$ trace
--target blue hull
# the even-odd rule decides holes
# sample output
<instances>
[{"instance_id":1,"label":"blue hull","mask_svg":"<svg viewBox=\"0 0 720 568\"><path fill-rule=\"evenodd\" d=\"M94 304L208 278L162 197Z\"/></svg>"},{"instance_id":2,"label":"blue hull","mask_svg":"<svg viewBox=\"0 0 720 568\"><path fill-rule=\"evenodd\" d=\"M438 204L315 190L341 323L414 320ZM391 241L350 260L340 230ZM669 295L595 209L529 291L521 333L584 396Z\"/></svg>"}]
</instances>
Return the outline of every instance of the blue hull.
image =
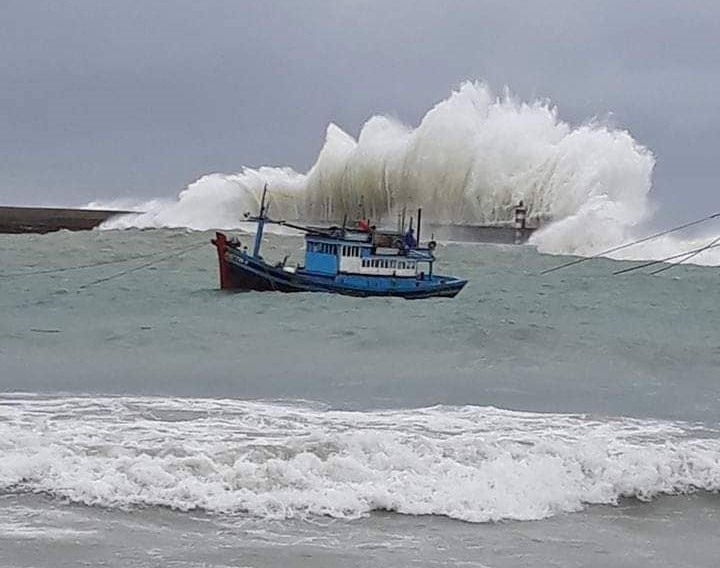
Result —
<instances>
[{"instance_id":1,"label":"blue hull","mask_svg":"<svg viewBox=\"0 0 720 568\"><path fill-rule=\"evenodd\" d=\"M290 272L281 266L272 266L242 251L224 243L217 243L220 266L221 284L222 289L291 292L325 292L360 297L399 297L407 299L422 299L434 297L455 297L462 289L468 281L459 278L436 275L413 278L347 274L341 273L334 276L326 276L308 273L300 270Z\"/></svg>"}]
</instances>

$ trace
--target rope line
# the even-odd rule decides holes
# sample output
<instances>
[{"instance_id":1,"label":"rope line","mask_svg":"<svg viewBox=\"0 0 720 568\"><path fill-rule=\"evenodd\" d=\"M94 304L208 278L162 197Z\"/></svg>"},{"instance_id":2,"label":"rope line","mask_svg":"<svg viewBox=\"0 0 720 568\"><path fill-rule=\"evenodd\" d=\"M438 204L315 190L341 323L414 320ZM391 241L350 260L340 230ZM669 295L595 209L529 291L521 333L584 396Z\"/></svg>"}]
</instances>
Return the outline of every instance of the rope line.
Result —
<instances>
[{"instance_id":1,"label":"rope line","mask_svg":"<svg viewBox=\"0 0 720 568\"><path fill-rule=\"evenodd\" d=\"M122 264L126 262L132 262L136 260L144 260L147 258L152 258L168 254L166 250L148 254L144 254L113 260L103 260L87 264L82 264L75 266L65 266L61 268L51 268L40 270L34 270L27 272L12 272L5 274L0 274L0 278L21 278L25 276L37 276L41 274L55 274L63 272L69 272L73 270L83 270L89 268L94 268L100 266L108 266L114 264ZM194 246L190 248L200 248L200 246Z\"/></svg>"},{"instance_id":2,"label":"rope line","mask_svg":"<svg viewBox=\"0 0 720 568\"><path fill-rule=\"evenodd\" d=\"M645 268L670 261L678 258L685 257L680 263L686 261L707 249L715 248L719 246L720 236L710 243L699 248L672 255L661 259L654 260L635 266L626 268L613 272L613 275L618 275L627 273ZM650 273L653 274L664 271L679 264L677 263Z\"/></svg>"},{"instance_id":3,"label":"rope line","mask_svg":"<svg viewBox=\"0 0 720 568\"><path fill-rule=\"evenodd\" d=\"M82 290L98 284L106 282L115 279L137 271L159 262L165 262L173 258L178 258L198 248L208 246L203 242L182 249L178 252L158 261L154 260L140 265L114 274L106 277L100 278L91 282L78 287L78 290ZM165 251L163 254L167 254Z\"/></svg>"},{"instance_id":4,"label":"rope line","mask_svg":"<svg viewBox=\"0 0 720 568\"><path fill-rule=\"evenodd\" d=\"M720 218L720 212L702 218L673 228L672 228L635 241L611 248L587 257L580 258L540 272L540 276L565 268L621 250L645 242L649 241L674 232L709 221L713 219Z\"/></svg>"},{"instance_id":5,"label":"rope line","mask_svg":"<svg viewBox=\"0 0 720 568\"><path fill-rule=\"evenodd\" d=\"M690 252L688 257L684 258L677 263L671 264L654 271L650 274L654 275L673 268L683 263L688 261L704 251L712 248L717 245L720 240L720 235L714 239L707 245L699 249Z\"/></svg>"},{"instance_id":6,"label":"rope line","mask_svg":"<svg viewBox=\"0 0 720 568\"><path fill-rule=\"evenodd\" d=\"M168 253L165 251L160 252L155 252L150 254L120 259L104 261L100 261L88 264L54 269L47 269L24 272L9 273L5 274L0 274L0 278L18 278L28 276L59 273L76 270L92 268L96 267L116 264L120 264L137 260L143 260L152 257L160 256Z\"/></svg>"}]
</instances>

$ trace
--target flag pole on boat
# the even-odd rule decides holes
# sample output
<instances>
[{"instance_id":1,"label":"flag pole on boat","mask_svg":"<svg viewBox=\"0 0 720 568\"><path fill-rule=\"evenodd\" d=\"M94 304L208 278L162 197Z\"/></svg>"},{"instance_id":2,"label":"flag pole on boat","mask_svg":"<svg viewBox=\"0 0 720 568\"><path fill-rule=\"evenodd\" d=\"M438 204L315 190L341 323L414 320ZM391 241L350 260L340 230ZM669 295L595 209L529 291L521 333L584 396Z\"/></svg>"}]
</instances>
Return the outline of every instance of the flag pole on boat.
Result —
<instances>
[{"instance_id":1,"label":"flag pole on boat","mask_svg":"<svg viewBox=\"0 0 720 568\"><path fill-rule=\"evenodd\" d=\"M421 228L422 208L420 207L417 212L417 232L416 239L417 245L419 248L420 244Z\"/></svg>"},{"instance_id":2,"label":"flag pole on boat","mask_svg":"<svg viewBox=\"0 0 720 568\"><path fill-rule=\"evenodd\" d=\"M255 237L253 252L253 258L259 258L259 253L263 234L264 224L266 216L266 196L268 187L266 182L261 197L260 214L257 220L257 231Z\"/></svg>"}]
</instances>

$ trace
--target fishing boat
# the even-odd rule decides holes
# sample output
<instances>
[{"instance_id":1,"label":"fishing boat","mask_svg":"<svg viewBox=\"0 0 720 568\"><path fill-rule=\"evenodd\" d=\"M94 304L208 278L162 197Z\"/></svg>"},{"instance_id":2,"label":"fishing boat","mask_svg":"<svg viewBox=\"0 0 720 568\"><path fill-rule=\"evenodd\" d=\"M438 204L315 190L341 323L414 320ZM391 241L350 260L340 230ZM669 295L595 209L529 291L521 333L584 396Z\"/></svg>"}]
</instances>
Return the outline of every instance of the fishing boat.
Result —
<instances>
[{"instance_id":1,"label":"fishing boat","mask_svg":"<svg viewBox=\"0 0 720 568\"><path fill-rule=\"evenodd\" d=\"M396 231L380 231L364 220L355 227L340 226L320 227L304 226L270 218L266 201L267 187L262 194L259 216L245 216L257 224L251 251L238 240L218 231L212 242L217 249L221 289L292 292L324 292L363 297L374 296L387 296L414 299L437 297L455 297L468 282L458 277L435 274L433 270L436 244L432 239L424 246L420 246L421 210L418 211L416 237L412 227L412 219L407 230L403 227ZM289 227L305 233L305 248L304 265L287 266L287 257L282 261L274 263L266 261L260 252L264 229L266 224L275 224Z\"/></svg>"}]
</instances>

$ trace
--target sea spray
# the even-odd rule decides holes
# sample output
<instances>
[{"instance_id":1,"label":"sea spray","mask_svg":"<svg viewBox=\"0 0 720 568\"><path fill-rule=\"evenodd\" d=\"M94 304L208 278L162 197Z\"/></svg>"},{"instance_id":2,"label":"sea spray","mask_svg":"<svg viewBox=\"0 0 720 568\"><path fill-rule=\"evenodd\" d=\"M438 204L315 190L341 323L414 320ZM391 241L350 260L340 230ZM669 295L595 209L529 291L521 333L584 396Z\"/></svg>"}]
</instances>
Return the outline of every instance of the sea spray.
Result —
<instances>
[{"instance_id":1,"label":"sea spray","mask_svg":"<svg viewBox=\"0 0 720 568\"><path fill-rule=\"evenodd\" d=\"M200 230L240 228L244 212L256 210L262 189L266 183L270 189L272 214L279 218L332 221L366 215L380 223L392 225L400 209L422 206L427 221L474 224L511 222L514 206L521 200L527 205L530 222L545 224L530 240L542 253L590 255L638 236L654 208L649 198L655 157L626 131L593 121L575 127L560 119L557 108L545 100L522 102L507 92L497 97L483 83L467 82L428 112L415 129L386 116L374 116L365 123L357 140L332 123L327 128L325 142L313 167L306 175L287 168L244 168L236 174L208 174L185 188L174 202L148 202L146 212L111 220L104 228L147 227L187 227ZM663 245L624 252L623 258L654 258L695 245L670 238ZM715 264L718 251L709 251L693 260L699 263Z\"/></svg>"},{"instance_id":2,"label":"sea spray","mask_svg":"<svg viewBox=\"0 0 720 568\"><path fill-rule=\"evenodd\" d=\"M374 116L364 125L357 140L333 124L328 125L325 143L312 169L304 175L287 168L245 168L237 174L213 174L202 177L180 193L177 201L170 204L153 203L147 215L127 218L110 226L185 226L198 229L237 226L245 210L255 208L265 182L276 199L275 214L282 217L335 220L360 214L360 204L372 218L389 221L400 208L424 207L427 220L461 223L487 223L511 220L513 206L521 199L527 204L530 219L560 219L584 213L584 208L613 210L607 214L625 226L642 220L648 211L647 200L654 160L650 152L635 143L629 133L596 123L574 128L559 119L557 109L546 101L520 102L508 94L496 98L486 85L468 82L429 111L414 130L388 117Z\"/></svg>"}]
</instances>

